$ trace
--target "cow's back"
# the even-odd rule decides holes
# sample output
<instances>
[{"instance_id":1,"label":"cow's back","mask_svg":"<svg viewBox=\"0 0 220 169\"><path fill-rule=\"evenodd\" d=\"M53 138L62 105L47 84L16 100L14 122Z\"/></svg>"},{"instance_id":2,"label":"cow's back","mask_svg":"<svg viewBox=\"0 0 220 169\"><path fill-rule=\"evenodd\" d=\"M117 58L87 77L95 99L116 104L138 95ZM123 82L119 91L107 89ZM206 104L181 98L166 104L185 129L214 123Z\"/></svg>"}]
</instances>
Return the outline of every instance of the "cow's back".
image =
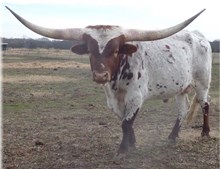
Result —
<instances>
[{"instance_id":1,"label":"cow's back","mask_svg":"<svg viewBox=\"0 0 220 169\"><path fill-rule=\"evenodd\" d=\"M135 83L134 84L133 88L140 88L143 98L149 98L154 97L159 98L166 99L178 93L183 91L188 85L193 83L195 78L198 77L198 72L203 72L203 74L205 70L204 78L210 79L211 70L207 71L206 70L211 68L211 49L209 43L204 36L197 32L182 31L172 36L161 40L146 42L132 42L137 46L138 50L133 56L128 58L133 74L137 76L131 83ZM138 77L139 71L142 76L139 80Z\"/></svg>"}]
</instances>

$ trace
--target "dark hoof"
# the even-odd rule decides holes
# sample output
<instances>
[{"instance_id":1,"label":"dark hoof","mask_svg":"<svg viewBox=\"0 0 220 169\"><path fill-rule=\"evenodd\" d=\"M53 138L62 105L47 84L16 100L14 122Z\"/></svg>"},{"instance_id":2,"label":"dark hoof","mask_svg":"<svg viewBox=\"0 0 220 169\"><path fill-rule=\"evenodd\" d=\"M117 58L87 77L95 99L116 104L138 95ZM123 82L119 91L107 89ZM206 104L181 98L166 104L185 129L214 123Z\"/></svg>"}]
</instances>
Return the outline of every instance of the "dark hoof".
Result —
<instances>
[{"instance_id":1,"label":"dark hoof","mask_svg":"<svg viewBox=\"0 0 220 169\"><path fill-rule=\"evenodd\" d=\"M118 164L126 157L126 153L116 153L116 154L113 158L113 163Z\"/></svg>"},{"instance_id":2,"label":"dark hoof","mask_svg":"<svg viewBox=\"0 0 220 169\"><path fill-rule=\"evenodd\" d=\"M201 135L202 137L206 137L210 138L209 132L206 132L202 131Z\"/></svg>"},{"instance_id":3,"label":"dark hoof","mask_svg":"<svg viewBox=\"0 0 220 169\"><path fill-rule=\"evenodd\" d=\"M178 138L178 135L174 134L171 133L168 137L168 139L169 139L171 143L176 143L176 139Z\"/></svg>"},{"instance_id":4,"label":"dark hoof","mask_svg":"<svg viewBox=\"0 0 220 169\"><path fill-rule=\"evenodd\" d=\"M176 144L176 139L172 138L169 138L168 141L170 144Z\"/></svg>"},{"instance_id":5,"label":"dark hoof","mask_svg":"<svg viewBox=\"0 0 220 169\"><path fill-rule=\"evenodd\" d=\"M210 135L209 137L210 128L208 127L203 127L203 129L201 135L202 137L207 136L209 139Z\"/></svg>"}]
</instances>

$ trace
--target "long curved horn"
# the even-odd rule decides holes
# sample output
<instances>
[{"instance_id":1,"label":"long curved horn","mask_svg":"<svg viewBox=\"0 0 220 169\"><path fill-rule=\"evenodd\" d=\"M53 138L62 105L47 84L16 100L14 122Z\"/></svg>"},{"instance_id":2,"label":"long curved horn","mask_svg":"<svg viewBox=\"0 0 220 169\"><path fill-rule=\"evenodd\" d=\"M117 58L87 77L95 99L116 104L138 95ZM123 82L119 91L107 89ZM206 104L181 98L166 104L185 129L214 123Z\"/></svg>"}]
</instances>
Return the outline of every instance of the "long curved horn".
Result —
<instances>
[{"instance_id":1,"label":"long curved horn","mask_svg":"<svg viewBox=\"0 0 220 169\"><path fill-rule=\"evenodd\" d=\"M75 28L61 29L54 29L42 27L34 24L26 20L11 10L11 9L6 6L5 6L20 22L28 28L36 33L41 35L44 36L55 39L70 40L77 40L82 41L83 29L79 28Z\"/></svg>"},{"instance_id":2,"label":"long curved horn","mask_svg":"<svg viewBox=\"0 0 220 169\"><path fill-rule=\"evenodd\" d=\"M165 38L174 34L185 28L188 25L204 11L206 10L204 9L192 17L177 25L166 29L158 30L147 30L149 31L144 30L130 29L126 29L125 28L124 33L126 40L127 41L149 41L161 39Z\"/></svg>"}]
</instances>

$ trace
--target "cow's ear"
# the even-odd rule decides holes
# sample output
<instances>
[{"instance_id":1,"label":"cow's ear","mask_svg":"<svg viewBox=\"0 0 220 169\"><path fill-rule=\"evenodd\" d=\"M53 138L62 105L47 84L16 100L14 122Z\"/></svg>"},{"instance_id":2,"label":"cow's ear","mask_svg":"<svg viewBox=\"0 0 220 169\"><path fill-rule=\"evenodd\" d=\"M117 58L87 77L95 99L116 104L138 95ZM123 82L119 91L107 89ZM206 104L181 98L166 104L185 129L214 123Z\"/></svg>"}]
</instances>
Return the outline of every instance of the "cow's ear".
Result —
<instances>
[{"instance_id":1,"label":"cow's ear","mask_svg":"<svg viewBox=\"0 0 220 169\"><path fill-rule=\"evenodd\" d=\"M135 52L137 51L137 47L131 44L123 44L120 48L119 53L123 54L130 55Z\"/></svg>"},{"instance_id":2,"label":"cow's ear","mask_svg":"<svg viewBox=\"0 0 220 169\"><path fill-rule=\"evenodd\" d=\"M71 50L72 52L80 55L86 54L90 53L89 52L87 48L87 45L85 44L78 44L76 45L72 47L71 46Z\"/></svg>"}]
</instances>

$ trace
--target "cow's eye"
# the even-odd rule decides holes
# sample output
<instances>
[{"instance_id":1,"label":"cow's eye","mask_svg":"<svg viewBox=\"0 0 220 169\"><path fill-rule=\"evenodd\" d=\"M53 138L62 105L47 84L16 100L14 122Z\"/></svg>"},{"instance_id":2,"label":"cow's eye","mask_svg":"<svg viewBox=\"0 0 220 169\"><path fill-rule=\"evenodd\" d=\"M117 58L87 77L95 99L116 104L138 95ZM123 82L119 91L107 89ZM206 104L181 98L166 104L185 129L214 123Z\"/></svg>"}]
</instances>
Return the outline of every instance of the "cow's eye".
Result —
<instances>
[{"instance_id":1,"label":"cow's eye","mask_svg":"<svg viewBox=\"0 0 220 169\"><path fill-rule=\"evenodd\" d=\"M118 54L119 50L115 50L114 53L114 54Z\"/></svg>"},{"instance_id":2,"label":"cow's eye","mask_svg":"<svg viewBox=\"0 0 220 169\"><path fill-rule=\"evenodd\" d=\"M120 50L115 50L114 53L114 57L117 58L119 51Z\"/></svg>"}]
</instances>

